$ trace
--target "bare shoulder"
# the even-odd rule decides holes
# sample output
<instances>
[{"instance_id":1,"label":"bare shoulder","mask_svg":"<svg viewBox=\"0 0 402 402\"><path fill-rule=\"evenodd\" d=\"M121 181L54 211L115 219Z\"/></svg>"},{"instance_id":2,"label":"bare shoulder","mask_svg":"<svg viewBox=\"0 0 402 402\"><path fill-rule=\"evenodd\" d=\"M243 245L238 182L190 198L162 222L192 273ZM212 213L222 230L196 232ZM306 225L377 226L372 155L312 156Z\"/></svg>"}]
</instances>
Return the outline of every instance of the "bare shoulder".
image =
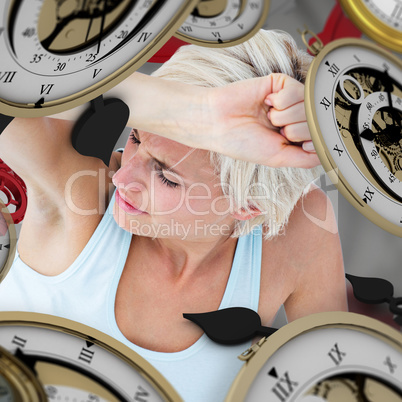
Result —
<instances>
[{"instance_id":1,"label":"bare shoulder","mask_svg":"<svg viewBox=\"0 0 402 402\"><path fill-rule=\"evenodd\" d=\"M324 192L313 184L309 190L297 203L282 234L271 240L263 240L262 272L261 277L261 297L264 293L264 290L272 280L280 281L280 298L283 305L284 303L289 320L314 312L346 309L346 299L343 261L340 241L338 233L336 218L331 202ZM265 300L270 296L266 293Z\"/></svg>"}]
</instances>

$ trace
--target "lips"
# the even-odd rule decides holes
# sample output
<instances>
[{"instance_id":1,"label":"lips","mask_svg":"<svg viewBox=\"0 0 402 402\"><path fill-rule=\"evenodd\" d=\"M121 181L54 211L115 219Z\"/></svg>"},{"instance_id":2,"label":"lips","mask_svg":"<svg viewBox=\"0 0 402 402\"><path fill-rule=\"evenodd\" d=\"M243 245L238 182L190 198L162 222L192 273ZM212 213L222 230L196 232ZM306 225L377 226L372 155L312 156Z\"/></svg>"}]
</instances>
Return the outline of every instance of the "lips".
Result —
<instances>
[{"instance_id":1,"label":"lips","mask_svg":"<svg viewBox=\"0 0 402 402\"><path fill-rule=\"evenodd\" d=\"M136 215L145 214L147 213L136 208L129 202L125 199L123 195L122 196L118 190L116 190L116 194L115 195L116 201L120 208L124 210L126 212L132 215Z\"/></svg>"}]
</instances>

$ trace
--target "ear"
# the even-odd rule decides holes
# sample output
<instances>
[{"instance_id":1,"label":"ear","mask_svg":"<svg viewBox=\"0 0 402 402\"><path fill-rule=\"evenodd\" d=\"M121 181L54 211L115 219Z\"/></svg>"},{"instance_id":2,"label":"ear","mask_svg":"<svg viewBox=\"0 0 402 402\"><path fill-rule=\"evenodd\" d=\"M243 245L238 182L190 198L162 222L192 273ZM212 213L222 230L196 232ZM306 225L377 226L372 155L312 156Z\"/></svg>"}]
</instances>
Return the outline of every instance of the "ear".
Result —
<instances>
[{"instance_id":1,"label":"ear","mask_svg":"<svg viewBox=\"0 0 402 402\"><path fill-rule=\"evenodd\" d=\"M247 213L242 207L241 209L231 213L231 214L235 219L240 220L248 220L257 216L261 215L262 212L257 208L253 206L249 206L249 207L251 210L251 212Z\"/></svg>"}]
</instances>

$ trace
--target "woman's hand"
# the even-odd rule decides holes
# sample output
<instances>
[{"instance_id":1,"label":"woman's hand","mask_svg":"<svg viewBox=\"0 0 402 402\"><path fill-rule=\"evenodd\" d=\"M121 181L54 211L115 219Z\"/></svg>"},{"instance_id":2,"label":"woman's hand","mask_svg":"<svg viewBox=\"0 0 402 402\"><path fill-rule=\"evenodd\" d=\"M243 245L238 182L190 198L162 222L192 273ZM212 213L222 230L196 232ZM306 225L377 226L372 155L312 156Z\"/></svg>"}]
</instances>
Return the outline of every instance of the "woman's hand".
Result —
<instances>
[{"instance_id":1,"label":"woman's hand","mask_svg":"<svg viewBox=\"0 0 402 402\"><path fill-rule=\"evenodd\" d=\"M235 158L275 167L292 167L311 168L321 164L314 150L306 120L304 105L304 85L292 78L284 74L272 74L266 77L251 79L234 83L222 88L214 88L211 93L212 99L211 103L215 112L213 121L216 121L212 135L205 135L205 141L212 141L201 145L207 149L211 149Z\"/></svg>"},{"instance_id":2,"label":"woman's hand","mask_svg":"<svg viewBox=\"0 0 402 402\"><path fill-rule=\"evenodd\" d=\"M218 152L234 158L275 167L293 167L310 168L321 164L313 148L304 110L304 85L285 74L274 74L264 77L239 81L223 87L213 88L206 88L158 78L139 73L135 73L107 93L105 97L116 96L126 102L130 110L128 126L154 133L195 148L200 148ZM79 113L76 109L66 113L52 116L60 118L75 118Z\"/></svg>"}]
</instances>

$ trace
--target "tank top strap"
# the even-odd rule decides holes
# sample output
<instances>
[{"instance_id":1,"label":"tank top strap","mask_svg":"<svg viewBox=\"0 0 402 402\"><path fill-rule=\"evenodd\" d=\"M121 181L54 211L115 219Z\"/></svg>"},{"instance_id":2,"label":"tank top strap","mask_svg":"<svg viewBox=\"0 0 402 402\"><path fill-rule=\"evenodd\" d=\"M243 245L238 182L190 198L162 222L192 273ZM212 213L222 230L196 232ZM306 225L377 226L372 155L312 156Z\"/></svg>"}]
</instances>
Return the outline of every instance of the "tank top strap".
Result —
<instances>
[{"instance_id":1,"label":"tank top strap","mask_svg":"<svg viewBox=\"0 0 402 402\"><path fill-rule=\"evenodd\" d=\"M231 272L220 308L237 307L246 307L258 311L260 287L262 252L262 225L259 225L246 235L239 237Z\"/></svg>"}]
</instances>

